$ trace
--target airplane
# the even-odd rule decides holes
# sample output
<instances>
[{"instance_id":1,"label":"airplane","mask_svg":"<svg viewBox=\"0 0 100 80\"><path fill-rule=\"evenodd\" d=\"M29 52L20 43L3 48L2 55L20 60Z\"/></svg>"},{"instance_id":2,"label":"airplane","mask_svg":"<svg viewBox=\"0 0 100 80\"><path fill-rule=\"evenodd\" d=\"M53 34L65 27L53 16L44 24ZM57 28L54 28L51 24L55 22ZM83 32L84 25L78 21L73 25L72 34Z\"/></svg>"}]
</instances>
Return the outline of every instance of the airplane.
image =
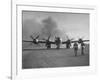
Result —
<instances>
[{"instance_id":1,"label":"airplane","mask_svg":"<svg viewBox=\"0 0 100 80\"><path fill-rule=\"evenodd\" d=\"M63 43L61 44L66 44L66 48L69 49L71 47L71 43L79 42L77 43L82 44L84 42L88 42L90 40L84 40L81 38L77 39L79 40L73 41L72 42L73 38L71 39L69 39L68 35L67 37L67 41L63 41L62 43L60 39L60 37L55 37L55 41L50 41L50 39L51 35L49 35L47 39L38 40L39 36L38 34L35 38L31 35L30 38L33 40L31 41L23 40L23 42L29 42L33 44L36 44L37 45L41 43L45 44L46 48L49 49L51 48L51 44L55 44L57 46L56 49L59 49L60 48L60 44Z\"/></svg>"}]
</instances>

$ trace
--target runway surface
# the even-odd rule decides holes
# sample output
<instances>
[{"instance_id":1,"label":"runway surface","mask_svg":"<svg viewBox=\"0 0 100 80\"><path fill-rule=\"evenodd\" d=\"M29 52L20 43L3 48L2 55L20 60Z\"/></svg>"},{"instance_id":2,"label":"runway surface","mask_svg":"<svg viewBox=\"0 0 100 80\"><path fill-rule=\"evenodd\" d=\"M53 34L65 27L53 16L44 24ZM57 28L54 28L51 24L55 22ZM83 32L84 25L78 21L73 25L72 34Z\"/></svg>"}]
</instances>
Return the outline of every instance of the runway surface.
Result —
<instances>
[{"instance_id":1,"label":"runway surface","mask_svg":"<svg viewBox=\"0 0 100 80\"><path fill-rule=\"evenodd\" d=\"M50 50L44 49L24 49L22 55L22 68L25 69L40 68L50 68L54 67L52 68L57 67L67 67L82 66L89 66L89 48L85 48L85 55L81 55L81 51L79 48L77 56L75 56L74 51L73 49L58 49L60 50L54 49L48 49Z\"/></svg>"}]
</instances>

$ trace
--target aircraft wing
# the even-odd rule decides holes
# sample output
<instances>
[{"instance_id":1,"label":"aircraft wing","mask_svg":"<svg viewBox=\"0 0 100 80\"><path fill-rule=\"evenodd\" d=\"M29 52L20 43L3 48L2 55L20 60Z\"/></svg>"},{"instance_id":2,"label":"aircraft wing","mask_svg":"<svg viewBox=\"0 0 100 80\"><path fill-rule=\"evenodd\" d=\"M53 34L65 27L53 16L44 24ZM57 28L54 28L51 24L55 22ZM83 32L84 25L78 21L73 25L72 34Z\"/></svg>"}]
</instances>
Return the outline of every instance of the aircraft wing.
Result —
<instances>
[{"instance_id":1,"label":"aircraft wing","mask_svg":"<svg viewBox=\"0 0 100 80\"><path fill-rule=\"evenodd\" d=\"M49 42L52 44L57 44L55 42L51 41Z\"/></svg>"},{"instance_id":2,"label":"aircraft wing","mask_svg":"<svg viewBox=\"0 0 100 80\"><path fill-rule=\"evenodd\" d=\"M64 41L63 43L62 41L62 44L66 44L67 42L68 41ZM70 43L79 42L77 41L70 41Z\"/></svg>"},{"instance_id":3,"label":"aircraft wing","mask_svg":"<svg viewBox=\"0 0 100 80\"><path fill-rule=\"evenodd\" d=\"M78 40L74 41L71 41L71 43L78 42L80 41ZM90 40L81 40L84 42L88 42Z\"/></svg>"},{"instance_id":4,"label":"aircraft wing","mask_svg":"<svg viewBox=\"0 0 100 80\"><path fill-rule=\"evenodd\" d=\"M70 43L74 43L79 41L77 40L75 41L70 41ZM64 41L63 43L62 41L62 44L66 44L67 42L68 41Z\"/></svg>"},{"instance_id":5,"label":"aircraft wing","mask_svg":"<svg viewBox=\"0 0 100 80\"><path fill-rule=\"evenodd\" d=\"M39 40L38 43L46 43L46 41L44 40ZM54 44L56 43L52 41L48 41L52 44Z\"/></svg>"},{"instance_id":6,"label":"aircraft wing","mask_svg":"<svg viewBox=\"0 0 100 80\"><path fill-rule=\"evenodd\" d=\"M43 40L39 40L38 43L45 43L47 42Z\"/></svg>"},{"instance_id":7,"label":"aircraft wing","mask_svg":"<svg viewBox=\"0 0 100 80\"><path fill-rule=\"evenodd\" d=\"M79 41L77 40L75 41L71 41L71 43L74 43Z\"/></svg>"},{"instance_id":8,"label":"aircraft wing","mask_svg":"<svg viewBox=\"0 0 100 80\"><path fill-rule=\"evenodd\" d=\"M79 42L79 40L75 40L77 41L71 41L71 43ZM88 42L90 40L81 40L84 42Z\"/></svg>"},{"instance_id":9,"label":"aircraft wing","mask_svg":"<svg viewBox=\"0 0 100 80\"><path fill-rule=\"evenodd\" d=\"M88 42L90 40L83 40L83 42Z\"/></svg>"},{"instance_id":10,"label":"aircraft wing","mask_svg":"<svg viewBox=\"0 0 100 80\"><path fill-rule=\"evenodd\" d=\"M65 41L63 42L62 43L62 44L66 44L68 42Z\"/></svg>"},{"instance_id":11,"label":"aircraft wing","mask_svg":"<svg viewBox=\"0 0 100 80\"><path fill-rule=\"evenodd\" d=\"M79 42L79 40L75 40L77 41L71 41L71 43ZM88 42L90 40L81 40L84 42Z\"/></svg>"},{"instance_id":12,"label":"aircraft wing","mask_svg":"<svg viewBox=\"0 0 100 80\"><path fill-rule=\"evenodd\" d=\"M33 41L21 40L24 42L33 42Z\"/></svg>"}]
</instances>

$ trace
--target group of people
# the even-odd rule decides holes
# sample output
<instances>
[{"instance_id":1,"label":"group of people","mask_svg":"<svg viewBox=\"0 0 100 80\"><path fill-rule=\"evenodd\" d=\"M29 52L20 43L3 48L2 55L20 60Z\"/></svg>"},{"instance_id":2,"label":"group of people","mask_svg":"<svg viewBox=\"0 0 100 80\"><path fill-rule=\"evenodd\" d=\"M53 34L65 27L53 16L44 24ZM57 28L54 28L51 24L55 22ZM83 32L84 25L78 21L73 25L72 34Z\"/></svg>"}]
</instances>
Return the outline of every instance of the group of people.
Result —
<instances>
[{"instance_id":1,"label":"group of people","mask_svg":"<svg viewBox=\"0 0 100 80\"><path fill-rule=\"evenodd\" d=\"M77 56L78 47L78 43L76 41L73 46L74 50L75 56ZM81 55L84 55L84 51L85 45L83 42L79 44L81 44Z\"/></svg>"}]
</instances>

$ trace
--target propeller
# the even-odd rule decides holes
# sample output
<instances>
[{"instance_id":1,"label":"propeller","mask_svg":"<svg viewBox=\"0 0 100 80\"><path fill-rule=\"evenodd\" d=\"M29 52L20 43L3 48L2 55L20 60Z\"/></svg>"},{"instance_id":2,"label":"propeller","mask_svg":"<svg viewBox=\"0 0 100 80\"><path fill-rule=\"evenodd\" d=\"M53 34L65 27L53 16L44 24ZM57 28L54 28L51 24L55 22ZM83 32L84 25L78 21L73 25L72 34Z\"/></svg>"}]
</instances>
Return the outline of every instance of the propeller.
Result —
<instances>
[{"instance_id":1,"label":"propeller","mask_svg":"<svg viewBox=\"0 0 100 80\"><path fill-rule=\"evenodd\" d=\"M49 35L48 37L48 41L50 39L51 35Z\"/></svg>"},{"instance_id":2,"label":"propeller","mask_svg":"<svg viewBox=\"0 0 100 80\"><path fill-rule=\"evenodd\" d=\"M34 39L38 39L39 38L39 34L38 36Z\"/></svg>"},{"instance_id":3,"label":"propeller","mask_svg":"<svg viewBox=\"0 0 100 80\"><path fill-rule=\"evenodd\" d=\"M82 37L80 37L78 41L78 43L83 43L83 40L84 36Z\"/></svg>"},{"instance_id":4,"label":"propeller","mask_svg":"<svg viewBox=\"0 0 100 80\"><path fill-rule=\"evenodd\" d=\"M39 36L38 34L35 38L31 35L30 37L33 41L32 43L31 41L31 46L34 42L34 44L38 44L37 38L38 40ZM34 33L33 32L33 34L34 34Z\"/></svg>"},{"instance_id":5,"label":"propeller","mask_svg":"<svg viewBox=\"0 0 100 80\"><path fill-rule=\"evenodd\" d=\"M33 40L35 40L39 38L39 35L38 35L34 38L31 34L30 38ZM34 33L33 32L33 34L34 34Z\"/></svg>"},{"instance_id":6,"label":"propeller","mask_svg":"<svg viewBox=\"0 0 100 80\"><path fill-rule=\"evenodd\" d=\"M39 37L39 35L35 36L37 37L33 37L33 35L30 35L30 39L31 37L32 41L27 41L30 43L25 47L33 46L31 45L36 44L40 46L40 43L39 45L37 40ZM34 34L34 33L33 32L33 34Z\"/></svg>"}]
</instances>

